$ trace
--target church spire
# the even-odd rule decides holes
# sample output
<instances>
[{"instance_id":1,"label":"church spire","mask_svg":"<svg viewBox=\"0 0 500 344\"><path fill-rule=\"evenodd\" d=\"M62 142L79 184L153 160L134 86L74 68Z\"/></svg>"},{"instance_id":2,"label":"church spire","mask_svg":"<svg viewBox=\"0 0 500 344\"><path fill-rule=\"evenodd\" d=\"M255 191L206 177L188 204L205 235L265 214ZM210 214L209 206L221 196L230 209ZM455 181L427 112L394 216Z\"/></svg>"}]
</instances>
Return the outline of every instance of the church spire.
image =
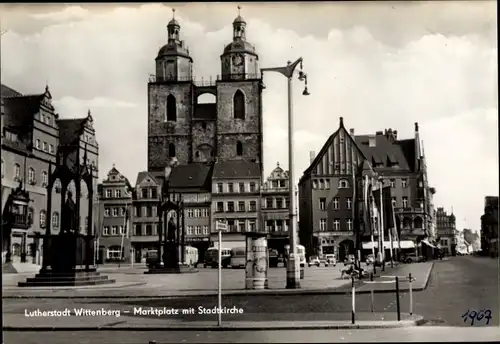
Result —
<instances>
[{"instance_id":1,"label":"church spire","mask_svg":"<svg viewBox=\"0 0 500 344\"><path fill-rule=\"evenodd\" d=\"M180 26L176 19L175 18L175 8L172 8L172 18L170 22L169 22L167 26L168 32L168 42L171 43L176 43L180 42L180 35L179 37Z\"/></svg>"},{"instance_id":2,"label":"church spire","mask_svg":"<svg viewBox=\"0 0 500 344\"><path fill-rule=\"evenodd\" d=\"M244 19L240 16L241 6L237 6L238 11L238 15L233 22L233 39L234 41L239 40L245 40L246 38L245 31L246 27L246 23Z\"/></svg>"}]
</instances>

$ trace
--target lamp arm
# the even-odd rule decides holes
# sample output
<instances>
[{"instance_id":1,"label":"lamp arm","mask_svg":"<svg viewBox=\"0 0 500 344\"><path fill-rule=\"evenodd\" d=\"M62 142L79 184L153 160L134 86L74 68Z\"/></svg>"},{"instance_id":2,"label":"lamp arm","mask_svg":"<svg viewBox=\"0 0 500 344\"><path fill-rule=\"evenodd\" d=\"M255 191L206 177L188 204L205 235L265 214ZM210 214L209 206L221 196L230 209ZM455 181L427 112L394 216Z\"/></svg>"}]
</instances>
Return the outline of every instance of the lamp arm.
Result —
<instances>
[{"instance_id":1,"label":"lamp arm","mask_svg":"<svg viewBox=\"0 0 500 344\"><path fill-rule=\"evenodd\" d=\"M286 77L291 78L296 68L302 61L302 57L300 57L294 62L285 67L266 68L262 68L260 72L267 72L267 71L280 73Z\"/></svg>"}]
</instances>

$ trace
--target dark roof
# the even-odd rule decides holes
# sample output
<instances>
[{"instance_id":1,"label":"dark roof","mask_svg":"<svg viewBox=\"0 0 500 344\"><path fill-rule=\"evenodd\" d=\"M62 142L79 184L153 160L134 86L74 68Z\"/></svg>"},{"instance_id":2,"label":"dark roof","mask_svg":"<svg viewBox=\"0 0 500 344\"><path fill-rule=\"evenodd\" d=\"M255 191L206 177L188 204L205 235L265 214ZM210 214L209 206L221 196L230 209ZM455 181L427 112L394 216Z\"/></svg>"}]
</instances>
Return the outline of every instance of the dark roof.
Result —
<instances>
[{"instance_id":1,"label":"dark roof","mask_svg":"<svg viewBox=\"0 0 500 344\"><path fill-rule=\"evenodd\" d=\"M217 115L217 105L215 102L214 104L210 103L207 103L203 104L197 104L195 108L194 117L194 119L213 120L215 120Z\"/></svg>"},{"instance_id":2,"label":"dark roof","mask_svg":"<svg viewBox=\"0 0 500 344\"><path fill-rule=\"evenodd\" d=\"M137 186L143 180L148 177L152 180L153 180L158 183L158 179L151 173L147 171L143 171L138 173L135 185Z\"/></svg>"},{"instance_id":3,"label":"dark roof","mask_svg":"<svg viewBox=\"0 0 500 344\"><path fill-rule=\"evenodd\" d=\"M87 121L88 117L84 118L72 119L60 119L57 121L59 128L59 137L60 145L70 145L75 143L75 141L79 140L81 134L85 123Z\"/></svg>"},{"instance_id":4,"label":"dark roof","mask_svg":"<svg viewBox=\"0 0 500 344\"><path fill-rule=\"evenodd\" d=\"M43 95L31 95L27 96L14 96L4 99L5 113L4 125L12 127L23 127L32 124L34 114L39 112L41 102Z\"/></svg>"},{"instance_id":5,"label":"dark roof","mask_svg":"<svg viewBox=\"0 0 500 344\"><path fill-rule=\"evenodd\" d=\"M3 84L0 84L0 96L3 98L19 96L23 95L22 94L7 86Z\"/></svg>"},{"instance_id":6,"label":"dark roof","mask_svg":"<svg viewBox=\"0 0 500 344\"><path fill-rule=\"evenodd\" d=\"M170 175L169 180L169 185L172 189L176 189L180 188L184 189L188 188L193 189L205 189L209 187L211 178L212 166L208 164L204 163L192 163L184 165L179 165L173 168Z\"/></svg>"},{"instance_id":7,"label":"dark roof","mask_svg":"<svg viewBox=\"0 0 500 344\"><path fill-rule=\"evenodd\" d=\"M251 162L243 160L236 160L234 161L230 161L216 162L214 167L213 178L215 179L238 178L260 178L261 175L260 164L255 162Z\"/></svg>"},{"instance_id":8,"label":"dark roof","mask_svg":"<svg viewBox=\"0 0 500 344\"><path fill-rule=\"evenodd\" d=\"M378 170L386 168L393 170L411 170L411 166L409 162L409 157L404 154L407 153L398 142L399 141L391 142L385 135L375 135L375 147L369 147L369 139L370 135L356 135L355 140L358 146L369 161L370 163L375 164L373 167ZM390 166L388 162L392 160L396 160L393 162L397 162L397 166ZM404 142L405 149L410 148L408 143ZM414 140L403 140L406 141L410 141L414 142Z\"/></svg>"}]
</instances>

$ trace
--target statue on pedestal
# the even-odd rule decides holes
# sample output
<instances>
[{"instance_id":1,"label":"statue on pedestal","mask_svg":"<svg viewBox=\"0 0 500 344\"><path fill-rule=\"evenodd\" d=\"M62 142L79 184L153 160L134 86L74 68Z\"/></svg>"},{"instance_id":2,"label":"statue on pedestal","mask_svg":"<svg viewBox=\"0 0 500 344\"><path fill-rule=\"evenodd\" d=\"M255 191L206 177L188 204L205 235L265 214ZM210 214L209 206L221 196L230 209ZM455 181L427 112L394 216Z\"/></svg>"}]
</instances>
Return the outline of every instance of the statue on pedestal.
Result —
<instances>
[{"instance_id":1,"label":"statue on pedestal","mask_svg":"<svg viewBox=\"0 0 500 344\"><path fill-rule=\"evenodd\" d=\"M175 225L173 217L171 217L168 223L167 228L167 241L174 242L175 242L176 236L176 225Z\"/></svg>"},{"instance_id":2,"label":"statue on pedestal","mask_svg":"<svg viewBox=\"0 0 500 344\"><path fill-rule=\"evenodd\" d=\"M78 227L76 215L76 205L72 198L72 192L68 190L67 198L62 210L61 215L61 229L63 233L70 233L77 232Z\"/></svg>"}]
</instances>

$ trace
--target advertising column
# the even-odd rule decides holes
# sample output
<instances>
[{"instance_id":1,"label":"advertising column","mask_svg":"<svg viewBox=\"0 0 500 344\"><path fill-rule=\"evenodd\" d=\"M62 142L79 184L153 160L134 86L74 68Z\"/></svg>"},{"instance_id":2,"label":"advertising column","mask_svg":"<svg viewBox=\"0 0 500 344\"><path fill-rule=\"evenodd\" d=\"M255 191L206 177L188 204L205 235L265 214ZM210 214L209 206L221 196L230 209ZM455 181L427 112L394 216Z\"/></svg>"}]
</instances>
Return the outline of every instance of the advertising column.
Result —
<instances>
[{"instance_id":1,"label":"advertising column","mask_svg":"<svg viewBox=\"0 0 500 344\"><path fill-rule=\"evenodd\" d=\"M267 274L268 268L268 254L267 239L265 235L260 235L256 233L248 233L246 240L246 279L245 283L246 289L267 289L268 285L268 278Z\"/></svg>"}]
</instances>

